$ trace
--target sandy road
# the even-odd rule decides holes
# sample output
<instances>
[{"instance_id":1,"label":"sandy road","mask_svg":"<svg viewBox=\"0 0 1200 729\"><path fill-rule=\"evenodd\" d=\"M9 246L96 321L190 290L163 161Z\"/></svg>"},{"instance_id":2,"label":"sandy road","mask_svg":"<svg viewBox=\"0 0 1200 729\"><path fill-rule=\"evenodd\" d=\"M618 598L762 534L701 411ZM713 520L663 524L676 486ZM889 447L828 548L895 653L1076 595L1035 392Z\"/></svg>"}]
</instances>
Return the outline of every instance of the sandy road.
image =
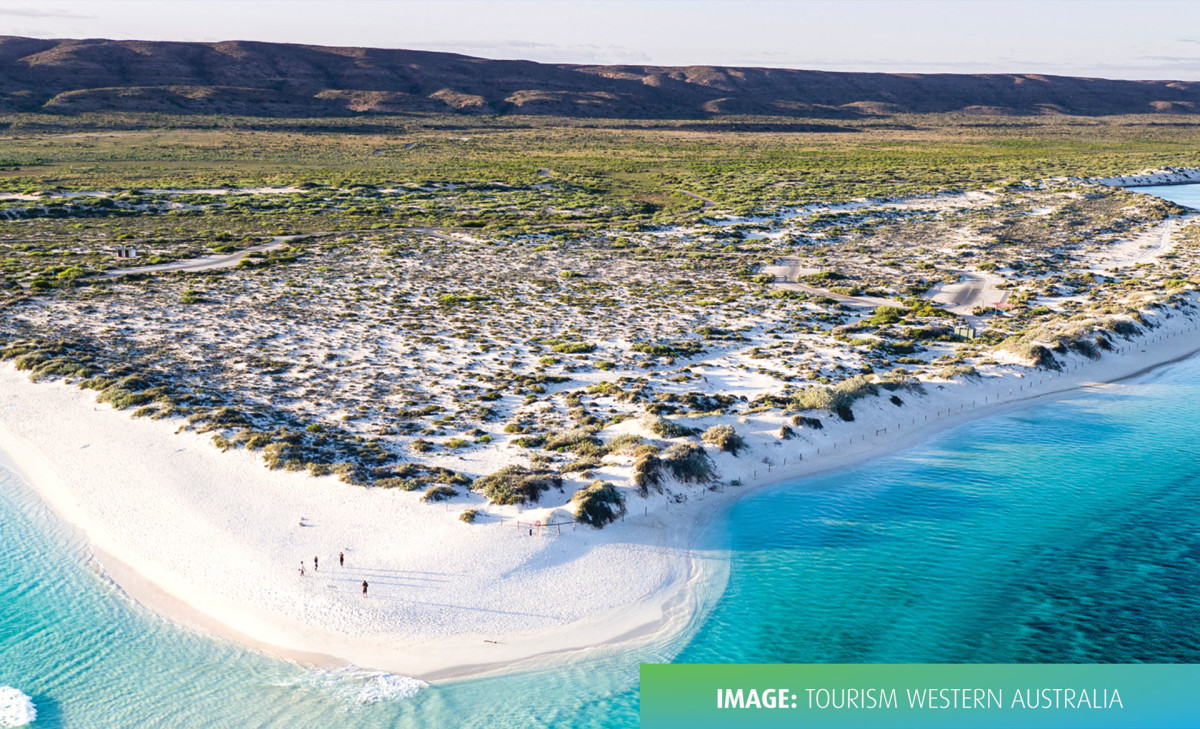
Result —
<instances>
[{"instance_id":1,"label":"sandy road","mask_svg":"<svg viewBox=\"0 0 1200 729\"><path fill-rule=\"evenodd\" d=\"M976 306L993 306L1004 301L1009 293L1005 290L996 287L1003 279L998 276L984 272L974 271L957 271L961 279L954 283L937 286L930 290L925 297L931 301L942 305L953 314L970 315Z\"/></svg>"},{"instance_id":2,"label":"sandy road","mask_svg":"<svg viewBox=\"0 0 1200 729\"><path fill-rule=\"evenodd\" d=\"M930 290L924 297L944 306L952 313L968 316L976 306L988 306L1003 302L1007 296L1007 291L996 287L1003 279L987 272L957 271L961 278L957 282L938 286ZM850 296L799 283L799 277L813 271L802 267L797 259L784 258L779 265L763 267L762 272L776 277L773 287L829 298L850 306L865 308L884 306L905 307L903 303L894 299L870 296Z\"/></svg>"},{"instance_id":3,"label":"sandy road","mask_svg":"<svg viewBox=\"0 0 1200 729\"><path fill-rule=\"evenodd\" d=\"M287 247L287 241L305 237L305 235L295 235L293 236L278 236L267 242L231 254L202 257L153 265L109 270L103 273L101 277L110 278L132 274L145 274L178 271L189 271L194 272L227 268L233 267L252 253L276 250Z\"/></svg>"},{"instance_id":4,"label":"sandy road","mask_svg":"<svg viewBox=\"0 0 1200 729\"><path fill-rule=\"evenodd\" d=\"M904 307L902 303L897 300L871 296L853 296L837 293L798 282L799 276L812 272L800 266L798 259L788 257L783 259L780 265L762 267L762 272L775 276L776 281L772 284L775 288L800 292L816 296L822 296L850 306L865 308L875 308L881 306Z\"/></svg>"}]
</instances>

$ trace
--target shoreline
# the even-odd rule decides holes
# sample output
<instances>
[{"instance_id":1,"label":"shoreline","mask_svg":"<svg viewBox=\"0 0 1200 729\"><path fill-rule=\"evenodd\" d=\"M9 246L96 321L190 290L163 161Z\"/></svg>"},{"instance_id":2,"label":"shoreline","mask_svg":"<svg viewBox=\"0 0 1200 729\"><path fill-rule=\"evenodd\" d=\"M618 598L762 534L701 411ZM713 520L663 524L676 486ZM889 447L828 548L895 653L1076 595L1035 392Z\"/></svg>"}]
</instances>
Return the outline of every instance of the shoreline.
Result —
<instances>
[{"instance_id":1,"label":"shoreline","mask_svg":"<svg viewBox=\"0 0 1200 729\"><path fill-rule=\"evenodd\" d=\"M630 517L603 530L532 539L492 524L460 527L452 513L441 519L435 506L416 504L415 514L439 529L425 534L435 544L393 572L436 574L445 549L460 548L456 568L501 551L500 557L463 578L448 572L450 586L432 596L447 601L417 612L425 619L420 630L397 631L411 611L373 611L343 595L329 602L291 571L281 579L255 550L308 554L313 540L292 521L296 508L278 503L281 496L335 511L351 526L380 526L380 519L407 517L414 495L348 486L334 480L268 471L248 453L220 453L203 438L93 404L90 395L64 383L33 383L10 367L0 368L0 454L56 516L79 531L104 573L136 602L176 622L303 664L328 667L355 665L439 682L536 669L593 652L679 639L721 593L728 568L728 551L701 542L734 502L757 490L841 469L906 448L972 419L1065 396L1087 386L1125 381L1200 353L1200 338L1193 312L1175 310L1155 328L1132 340L1117 339L1121 350L1090 361L1080 355L1065 356L1061 373L1008 366L979 380L927 385L931 393L909 396L900 410L879 396L860 401L854 423L834 422L795 441L780 466L764 463L786 446L760 427L749 438L751 450L740 458L714 453L723 480L738 479L745 485L712 491L693 486L681 505L661 496L630 500ZM248 584L208 570L231 559L252 562L242 571L270 585L240 601L220 589ZM216 555L162 543L191 538L200 546L223 536L234 544ZM284 604L309 599L321 604L317 615L280 612L276 592L282 591ZM395 599L412 601L424 578L407 576ZM498 568L493 584L477 590L470 578ZM107 462L121 474L96 475L96 464ZM320 623L321 616L348 618L334 629ZM246 496L245 487L266 491L265 501ZM263 529L285 543L255 540ZM387 569L374 571L387 591ZM168 448L187 462L172 465ZM372 631L370 626L383 622L392 632ZM428 615L456 615L439 624ZM182 566L170 554L191 555ZM351 560L368 550L356 545ZM371 534L382 542L396 534Z\"/></svg>"},{"instance_id":2,"label":"shoreline","mask_svg":"<svg viewBox=\"0 0 1200 729\"><path fill-rule=\"evenodd\" d=\"M1200 169L1194 168L1165 168L1154 170L1147 170L1140 173L1118 176L1085 178L1088 181L1114 187L1145 187L1193 184L1200 183Z\"/></svg>"}]
</instances>

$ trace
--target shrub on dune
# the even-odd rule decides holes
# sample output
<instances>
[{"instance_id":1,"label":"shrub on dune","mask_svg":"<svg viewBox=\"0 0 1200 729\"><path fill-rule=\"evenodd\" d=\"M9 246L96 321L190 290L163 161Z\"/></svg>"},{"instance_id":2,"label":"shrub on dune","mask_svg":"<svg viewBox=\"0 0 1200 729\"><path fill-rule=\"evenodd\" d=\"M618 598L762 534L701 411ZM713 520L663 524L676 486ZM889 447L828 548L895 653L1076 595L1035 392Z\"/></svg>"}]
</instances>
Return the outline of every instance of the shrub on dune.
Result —
<instances>
[{"instance_id":1,"label":"shrub on dune","mask_svg":"<svg viewBox=\"0 0 1200 729\"><path fill-rule=\"evenodd\" d=\"M559 433L549 435L541 446L547 450L558 451L578 451L582 446L589 445L599 446L601 442L594 434L594 427L582 427Z\"/></svg>"},{"instance_id":2,"label":"shrub on dune","mask_svg":"<svg viewBox=\"0 0 1200 729\"><path fill-rule=\"evenodd\" d=\"M730 453L736 456L739 451L747 447L744 440L731 425L724 424L710 427L702 434L701 439L705 442L715 446L721 451Z\"/></svg>"},{"instance_id":3,"label":"shrub on dune","mask_svg":"<svg viewBox=\"0 0 1200 729\"><path fill-rule=\"evenodd\" d=\"M457 496L458 492L454 488L444 485L435 485L427 489L422 497L422 501L428 503L444 501Z\"/></svg>"},{"instance_id":4,"label":"shrub on dune","mask_svg":"<svg viewBox=\"0 0 1200 729\"><path fill-rule=\"evenodd\" d=\"M540 498L542 493L552 487L562 489L562 476L548 469L513 466L506 467L492 474L476 479L471 489L482 493L496 504L536 503Z\"/></svg>"},{"instance_id":5,"label":"shrub on dune","mask_svg":"<svg viewBox=\"0 0 1200 729\"><path fill-rule=\"evenodd\" d=\"M682 425L673 421L668 420L660 416L649 413L643 417L642 423L649 431L663 438L670 438L687 437L699 433L698 429Z\"/></svg>"},{"instance_id":6,"label":"shrub on dune","mask_svg":"<svg viewBox=\"0 0 1200 729\"><path fill-rule=\"evenodd\" d=\"M661 456L662 464L680 481L686 483L703 483L715 479L715 472L712 460L704 448L692 443L677 443L668 448Z\"/></svg>"},{"instance_id":7,"label":"shrub on dune","mask_svg":"<svg viewBox=\"0 0 1200 729\"><path fill-rule=\"evenodd\" d=\"M575 493L571 500L575 505L574 513L577 520L600 529L605 525L619 518L626 513L624 498L618 489L610 482L597 481Z\"/></svg>"},{"instance_id":8,"label":"shrub on dune","mask_svg":"<svg viewBox=\"0 0 1200 729\"><path fill-rule=\"evenodd\" d=\"M820 419L812 417L800 415L794 415L791 419L792 426L810 428L815 430L819 430L823 429L823 425Z\"/></svg>"},{"instance_id":9,"label":"shrub on dune","mask_svg":"<svg viewBox=\"0 0 1200 729\"><path fill-rule=\"evenodd\" d=\"M641 496L647 496L651 487L660 491L663 478L663 464L658 455L658 450L652 446L640 446L635 453L635 457L633 465L633 482Z\"/></svg>"}]
</instances>

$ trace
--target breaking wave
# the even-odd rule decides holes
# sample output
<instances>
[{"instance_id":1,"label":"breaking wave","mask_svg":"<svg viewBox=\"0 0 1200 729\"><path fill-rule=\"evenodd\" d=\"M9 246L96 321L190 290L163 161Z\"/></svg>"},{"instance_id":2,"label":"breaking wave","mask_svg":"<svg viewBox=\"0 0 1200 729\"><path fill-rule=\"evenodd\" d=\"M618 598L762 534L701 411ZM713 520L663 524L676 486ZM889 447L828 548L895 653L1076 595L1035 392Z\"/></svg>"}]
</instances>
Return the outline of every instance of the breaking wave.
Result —
<instances>
[{"instance_id":1,"label":"breaking wave","mask_svg":"<svg viewBox=\"0 0 1200 729\"><path fill-rule=\"evenodd\" d=\"M36 720L37 712L33 702L29 696L14 688L6 686L0 686L0 726L5 728L26 726Z\"/></svg>"},{"instance_id":2,"label":"breaking wave","mask_svg":"<svg viewBox=\"0 0 1200 729\"><path fill-rule=\"evenodd\" d=\"M316 670L307 672L303 678L284 682L276 685L316 688L334 695L351 707L411 699L429 685L423 681L402 675L351 668L334 670Z\"/></svg>"}]
</instances>

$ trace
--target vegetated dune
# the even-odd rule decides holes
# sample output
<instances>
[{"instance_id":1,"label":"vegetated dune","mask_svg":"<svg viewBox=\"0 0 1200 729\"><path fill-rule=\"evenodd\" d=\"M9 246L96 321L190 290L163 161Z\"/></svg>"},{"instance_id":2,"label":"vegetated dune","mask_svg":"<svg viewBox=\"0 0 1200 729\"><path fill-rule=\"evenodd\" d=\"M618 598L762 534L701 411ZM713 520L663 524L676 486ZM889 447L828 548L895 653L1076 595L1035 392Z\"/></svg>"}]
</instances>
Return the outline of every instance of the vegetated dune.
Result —
<instances>
[{"instance_id":1,"label":"vegetated dune","mask_svg":"<svg viewBox=\"0 0 1200 729\"><path fill-rule=\"evenodd\" d=\"M1194 114L1200 106L1200 84L1174 81L1131 81L1020 74L973 74L849 73L763 68L547 64L516 60L491 60L450 53L405 50L328 47L241 41L198 43L68 39L53 40L0 36L0 113L31 112L77 113L107 111L265 116L337 116L364 113L446 112L628 118L703 118L727 115L758 115L847 118L908 113L953 113L1017 115L1069 114L1086 116L1148 113Z\"/></svg>"}]
</instances>

